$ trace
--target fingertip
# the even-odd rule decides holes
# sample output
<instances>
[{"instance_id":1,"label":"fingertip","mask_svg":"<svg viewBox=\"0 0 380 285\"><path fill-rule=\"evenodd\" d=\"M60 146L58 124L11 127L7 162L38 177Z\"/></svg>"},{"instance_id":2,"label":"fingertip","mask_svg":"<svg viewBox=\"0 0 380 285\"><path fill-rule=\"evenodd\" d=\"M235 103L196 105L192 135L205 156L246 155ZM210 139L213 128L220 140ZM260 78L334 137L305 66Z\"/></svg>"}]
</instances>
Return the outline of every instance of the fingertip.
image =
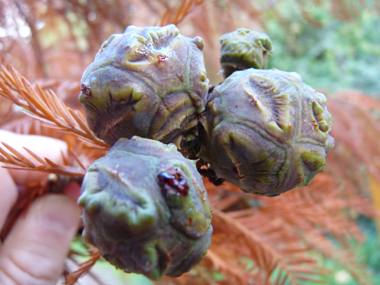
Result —
<instances>
[{"instance_id":1,"label":"fingertip","mask_svg":"<svg viewBox=\"0 0 380 285\"><path fill-rule=\"evenodd\" d=\"M74 200L69 197L65 195L54 194L50 194L43 197L37 201L34 209L36 217L36 222L38 227L45 228L48 232L45 234L54 234L54 231L59 234L63 234L67 235L68 232L75 231L79 224L80 209L77 205Z\"/></svg>"}]
</instances>

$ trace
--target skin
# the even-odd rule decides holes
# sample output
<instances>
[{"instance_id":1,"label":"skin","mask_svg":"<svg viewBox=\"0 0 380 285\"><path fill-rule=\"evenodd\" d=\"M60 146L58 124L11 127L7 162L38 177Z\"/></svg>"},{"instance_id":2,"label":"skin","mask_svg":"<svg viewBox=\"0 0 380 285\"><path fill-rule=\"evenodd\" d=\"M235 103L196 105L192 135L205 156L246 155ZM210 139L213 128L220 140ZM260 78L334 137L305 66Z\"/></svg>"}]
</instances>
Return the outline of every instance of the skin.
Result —
<instances>
[{"instance_id":1,"label":"skin","mask_svg":"<svg viewBox=\"0 0 380 285\"><path fill-rule=\"evenodd\" d=\"M24 284L35 285L56 284L64 269L64 264L69 250L70 244L79 226L80 209L76 204L76 198L79 193L79 185L70 183L64 190L67 195L57 194L47 194L37 199L30 207L17 221L6 238L0 242L0 284ZM42 179L48 174L42 172L18 170L9 170L0 167L0 230L3 226L9 212L17 199L17 186ZM0 130L0 141L5 142L21 152L23 145L41 157L46 157L57 163L62 163L60 151L67 151L65 142L45 137L24 135L19 135Z\"/></svg>"}]
</instances>

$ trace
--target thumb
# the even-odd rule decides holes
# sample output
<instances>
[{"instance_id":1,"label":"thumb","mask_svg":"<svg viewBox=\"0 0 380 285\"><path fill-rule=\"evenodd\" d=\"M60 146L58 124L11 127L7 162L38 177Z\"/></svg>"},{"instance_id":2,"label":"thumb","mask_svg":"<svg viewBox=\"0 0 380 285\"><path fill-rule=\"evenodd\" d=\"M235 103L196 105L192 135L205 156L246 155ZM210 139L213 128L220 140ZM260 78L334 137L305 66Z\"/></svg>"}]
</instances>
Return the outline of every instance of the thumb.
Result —
<instances>
[{"instance_id":1,"label":"thumb","mask_svg":"<svg viewBox=\"0 0 380 285\"><path fill-rule=\"evenodd\" d=\"M72 240L77 230L79 223L80 209L73 200L63 195L50 194L37 199L31 206L25 215L19 219L6 239L0 249L0 284L27 284L34 285L55 284L63 272L64 264Z\"/></svg>"}]
</instances>

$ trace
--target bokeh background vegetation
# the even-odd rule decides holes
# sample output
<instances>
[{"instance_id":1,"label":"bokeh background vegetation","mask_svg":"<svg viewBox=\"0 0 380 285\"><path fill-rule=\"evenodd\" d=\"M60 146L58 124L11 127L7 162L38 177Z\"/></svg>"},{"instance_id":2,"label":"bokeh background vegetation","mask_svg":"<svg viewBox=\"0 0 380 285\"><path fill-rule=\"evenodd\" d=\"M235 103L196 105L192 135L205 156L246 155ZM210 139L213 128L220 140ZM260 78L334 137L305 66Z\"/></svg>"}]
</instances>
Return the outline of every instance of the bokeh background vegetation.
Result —
<instances>
[{"instance_id":1,"label":"bokeh background vegetation","mask_svg":"<svg viewBox=\"0 0 380 285\"><path fill-rule=\"evenodd\" d=\"M298 72L308 84L325 90L329 93L346 89L357 89L369 94L378 96L380 92L379 70L380 62L380 19L377 11L369 4L368 8L363 8L358 1L347 1L347 15L336 15L331 13L331 1L321 1L321 5L313 5L311 0L310 5L305 7L309 18L305 18L304 13L296 4L296 0L287 0L278 3L280 14L270 10L265 15L265 31L271 36L276 50L272 58L271 65L283 70L293 70Z\"/></svg>"}]
</instances>

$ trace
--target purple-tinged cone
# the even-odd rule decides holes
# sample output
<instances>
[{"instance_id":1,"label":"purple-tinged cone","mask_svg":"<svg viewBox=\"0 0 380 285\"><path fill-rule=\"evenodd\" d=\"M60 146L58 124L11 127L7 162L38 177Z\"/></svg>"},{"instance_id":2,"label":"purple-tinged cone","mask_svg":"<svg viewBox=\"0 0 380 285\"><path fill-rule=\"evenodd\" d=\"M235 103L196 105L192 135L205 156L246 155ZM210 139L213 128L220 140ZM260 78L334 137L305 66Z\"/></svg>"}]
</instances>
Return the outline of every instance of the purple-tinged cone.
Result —
<instances>
[{"instance_id":1,"label":"purple-tinged cone","mask_svg":"<svg viewBox=\"0 0 380 285\"><path fill-rule=\"evenodd\" d=\"M226 78L236 71L250 68L261 69L265 69L269 58L273 52L273 48L271 40L266 34L257 32L246 28L241 28L233 32L225 34L220 38L221 50L220 62L222 67L222 71L225 78Z\"/></svg>"},{"instance_id":2,"label":"purple-tinged cone","mask_svg":"<svg viewBox=\"0 0 380 285\"><path fill-rule=\"evenodd\" d=\"M334 141L329 134L331 127L331 116L325 107L326 97L302 82L301 78L297 73L280 71L275 69L269 70L248 69L241 71L237 71L227 78L225 82L215 88L209 97L205 118L202 123L207 137L200 151L197 155L210 165L218 179L224 179L242 189L243 191L260 195L274 196L297 187L307 185L315 175L324 169L326 153L333 147Z\"/></svg>"},{"instance_id":3,"label":"purple-tinged cone","mask_svg":"<svg viewBox=\"0 0 380 285\"><path fill-rule=\"evenodd\" d=\"M204 45L203 40L199 37L192 38L184 37L174 25L170 25L163 27L143 27L129 26L123 34L114 34L104 43L93 61L82 76L82 89L79 98L85 110L88 125L93 132L111 146L121 137L130 138L135 135L146 138L154 139L166 143L174 143L180 148L182 143L188 141L186 137L198 123L197 116L204 111L204 106L208 91L208 83L202 50Z\"/></svg>"},{"instance_id":4,"label":"purple-tinged cone","mask_svg":"<svg viewBox=\"0 0 380 285\"><path fill-rule=\"evenodd\" d=\"M90 166L82 184L82 193L78 201L83 208L84 239L98 248L102 256L112 264L128 273L140 273L156 281L166 275L176 277L188 271L195 265L202 260L210 245L212 230L211 222L212 214L202 179L196 169L194 162L185 158L176 150L175 146L169 146L154 140L140 138L135 136L130 140L122 138L113 146L106 156L99 159Z\"/></svg>"}]
</instances>

